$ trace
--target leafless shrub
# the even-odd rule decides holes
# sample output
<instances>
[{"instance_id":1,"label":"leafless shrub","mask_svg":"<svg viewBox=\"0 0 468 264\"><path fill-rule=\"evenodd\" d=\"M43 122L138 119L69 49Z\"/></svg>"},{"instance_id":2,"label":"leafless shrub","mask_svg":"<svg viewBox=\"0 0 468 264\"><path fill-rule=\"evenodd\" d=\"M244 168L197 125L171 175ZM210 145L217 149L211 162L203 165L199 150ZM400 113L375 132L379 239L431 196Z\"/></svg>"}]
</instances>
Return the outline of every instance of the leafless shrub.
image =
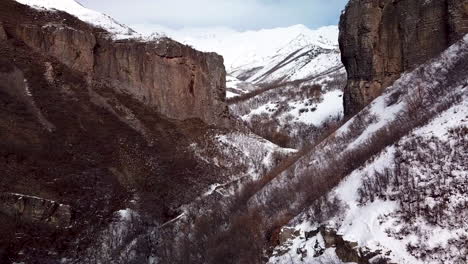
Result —
<instances>
[{"instance_id":1,"label":"leafless shrub","mask_svg":"<svg viewBox=\"0 0 468 264\"><path fill-rule=\"evenodd\" d=\"M368 111L364 110L353 119L349 125L347 134L337 136L330 133L325 138L332 138L337 145L341 144L342 148L338 147L329 153L325 153L327 164L311 165L306 173L299 175L287 182L285 187L269 189L263 193L261 204L253 203L251 198L266 186L273 178L263 179L247 188L223 209L220 218L208 212L203 224L198 222L201 236L197 241L205 241L199 247L200 256L192 263L217 262L224 263L229 258L234 258L238 261L250 261L242 259L242 255L249 256L251 260L260 260L259 250L263 249L272 242L275 230L289 220L307 208L314 207L314 215L321 219L325 219L335 212L339 212L338 202L325 203L322 197L340 182L344 177L370 160L387 146L393 144L416 127L424 124L440 111L449 107L460 98L455 95L451 96L449 90L444 89L438 90L439 85L429 87L421 86L419 82L415 82L414 86L419 85L421 90L406 97L397 96L386 103L393 104L399 101L405 101L407 108L392 122L376 132L361 144L355 148L342 153L336 150L344 150L351 141L361 135L368 125L376 121L375 116L370 115ZM395 199L394 194L386 191L394 185L406 185L411 187L405 192L401 192L401 198L404 202L403 209L414 214L422 214L424 209L416 204L423 198L417 196L413 197L412 188L417 186L414 181L409 178L404 168L399 168L400 174L393 171L375 171L376 177L366 183L361 192L362 204L378 197L384 199ZM229 243L222 244L229 239L241 245L236 251ZM445 100L440 100L434 105L429 105L435 101L433 94L441 95ZM261 222L261 230L254 230L250 227ZM239 226L247 226L248 234L239 230ZM435 212L434 218L440 221L440 214ZM255 103L256 98L251 98L249 103ZM455 133L467 133L464 129ZM251 248L244 245L253 243ZM444 210L442 207L433 211ZM323 209L328 207L329 213ZM255 214L250 214L254 208ZM402 94L407 94L404 89Z\"/></svg>"}]
</instances>

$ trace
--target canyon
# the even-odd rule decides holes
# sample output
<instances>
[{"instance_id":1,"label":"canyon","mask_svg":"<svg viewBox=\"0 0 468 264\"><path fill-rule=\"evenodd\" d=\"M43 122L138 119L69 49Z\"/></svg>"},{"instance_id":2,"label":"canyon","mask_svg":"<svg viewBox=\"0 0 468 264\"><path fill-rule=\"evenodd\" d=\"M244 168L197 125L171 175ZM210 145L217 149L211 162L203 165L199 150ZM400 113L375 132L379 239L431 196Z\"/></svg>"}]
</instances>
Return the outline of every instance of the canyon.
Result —
<instances>
[{"instance_id":1,"label":"canyon","mask_svg":"<svg viewBox=\"0 0 468 264\"><path fill-rule=\"evenodd\" d=\"M74 1L3 0L0 4L0 212L0 263L218 263L425 263L466 263L466 216L468 117L468 1L390 1L350 0L342 14L339 29L332 26L313 31L301 26L227 35L220 39L182 39L176 34L144 36L101 13L85 8ZM231 48L246 39L252 44L234 52ZM282 41L267 47L264 41L282 37Z\"/></svg>"}]
</instances>

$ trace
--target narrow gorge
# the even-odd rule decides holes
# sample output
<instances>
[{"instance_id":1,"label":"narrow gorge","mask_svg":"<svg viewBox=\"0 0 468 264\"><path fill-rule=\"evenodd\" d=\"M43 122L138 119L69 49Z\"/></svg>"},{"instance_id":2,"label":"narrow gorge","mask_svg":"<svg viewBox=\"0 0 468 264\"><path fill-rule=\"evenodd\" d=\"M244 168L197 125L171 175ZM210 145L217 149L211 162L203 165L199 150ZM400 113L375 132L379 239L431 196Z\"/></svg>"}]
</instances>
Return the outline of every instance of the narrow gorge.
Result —
<instances>
[{"instance_id":1,"label":"narrow gorge","mask_svg":"<svg viewBox=\"0 0 468 264\"><path fill-rule=\"evenodd\" d=\"M312 30L303 25L241 32L220 28L202 31L182 29L141 34L107 15L87 8L75 0L1 0L0 5L0 263L17 264L190 264L300 264L347 263L370 264L465 264L468 253L467 205L468 173L468 0L347 0L337 26L325 26Z\"/></svg>"}]
</instances>

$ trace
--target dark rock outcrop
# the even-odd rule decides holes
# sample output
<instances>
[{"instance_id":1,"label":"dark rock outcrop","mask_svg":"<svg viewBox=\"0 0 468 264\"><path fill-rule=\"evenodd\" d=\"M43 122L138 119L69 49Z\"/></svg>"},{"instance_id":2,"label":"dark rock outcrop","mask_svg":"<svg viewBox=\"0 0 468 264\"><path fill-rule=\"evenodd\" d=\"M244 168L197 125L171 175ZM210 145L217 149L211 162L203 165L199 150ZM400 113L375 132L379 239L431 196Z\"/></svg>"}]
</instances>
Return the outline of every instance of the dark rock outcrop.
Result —
<instances>
[{"instance_id":1,"label":"dark rock outcrop","mask_svg":"<svg viewBox=\"0 0 468 264\"><path fill-rule=\"evenodd\" d=\"M0 1L0 32L7 32L8 40L0 42L0 166L2 174L0 178L0 192L11 192L32 195L70 205L79 211L78 216L97 215L86 210L90 205L100 205L92 199L108 199L114 195L128 195L124 190L134 190L142 186L154 186L147 190L158 196L162 219L170 216L170 210L190 201L205 186L217 181L219 176L209 164L200 165L189 149L191 144L198 141L211 125L228 126L227 107L224 102L225 84L225 72L221 57L212 53L203 53L169 39L147 42L134 40L114 41L101 29L95 28L63 12L44 12L35 10L11 0ZM115 205L105 207L106 211L118 208L118 198L114 197ZM177 190L184 188L181 195Z\"/></svg>"},{"instance_id":2,"label":"dark rock outcrop","mask_svg":"<svg viewBox=\"0 0 468 264\"><path fill-rule=\"evenodd\" d=\"M381 255L381 250L374 252L366 248L362 248L355 242L345 240L342 235L337 234L336 230L324 226L320 226L318 229L312 230L304 233L304 237L300 237L300 231L290 227L283 227L279 234L279 250L275 250L272 256L281 256L291 252L293 250L304 258L309 254L313 254L314 258L322 256L325 250L330 248L334 249L339 260L346 263L352 263L365 264L374 263L369 261L376 256ZM307 241L310 239L315 240L314 252L309 252L305 246L293 248L298 245L290 242L299 237ZM317 236L320 235L324 243L324 249L319 244ZM303 245L303 242L298 244Z\"/></svg>"},{"instance_id":3,"label":"dark rock outcrop","mask_svg":"<svg viewBox=\"0 0 468 264\"><path fill-rule=\"evenodd\" d=\"M46 224L56 227L66 227L71 224L72 211L70 206L53 201L32 196L10 193L0 193L0 212L27 222L32 222Z\"/></svg>"},{"instance_id":4,"label":"dark rock outcrop","mask_svg":"<svg viewBox=\"0 0 468 264\"><path fill-rule=\"evenodd\" d=\"M224 101L224 69L220 55L201 53L169 39L146 43L136 40L112 41L107 33L63 12L46 12L35 10L11 0L1 0L0 8L0 193L19 193L29 201L25 205L19 197L9 196L0 201L0 262L54 263L62 257L48 252L62 252L63 256L78 255L98 241L98 234L112 221L116 211L133 206L143 215L148 215L153 223L164 223L177 216L179 207L195 200L212 184L226 181L219 168L198 158L193 151L193 144L207 143L206 135L224 131L213 125L226 126L227 107ZM74 211L69 225L67 209L59 204L69 205ZM68 227L56 230L43 222ZM138 196L137 206L130 201Z\"/></svg>"},{"instance_id":5,"label":"dark rock outcrop","mask_svg":"<svg viewBox=\"0 0 468 264\"><path fill-rule=\"evenodd\" d=\"M468 32L468 0L398 0L351 0L340 18L340 35L339 39L343 62L348 72L348 82L346 87L344 100L345 114L350 115L355 113L365 106L396 80L403 73L437 55L463 36Z\"/></svg>"}]
</instances>

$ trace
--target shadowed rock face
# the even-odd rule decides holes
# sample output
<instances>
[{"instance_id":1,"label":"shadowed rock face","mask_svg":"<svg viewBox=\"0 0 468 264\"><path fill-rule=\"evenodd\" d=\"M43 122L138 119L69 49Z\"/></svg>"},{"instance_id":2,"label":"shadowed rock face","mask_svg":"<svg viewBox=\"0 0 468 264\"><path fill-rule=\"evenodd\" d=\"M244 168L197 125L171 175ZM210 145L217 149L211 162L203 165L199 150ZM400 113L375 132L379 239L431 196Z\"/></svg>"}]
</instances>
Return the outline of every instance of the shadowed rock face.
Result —
<instances>
[{"instance_id":1,"label":"shadowed rock face","mask_svg":"<svg viewBox=\"0 0 468 264\"><path fill-rule=\"evenodd\" d=\"M169 39L146 43L135 41L112 41L106 33L62 12L43 12L35 10L11 0L1 0L0 5L0 263L10 263L11 258L28 259L27 263L55 263L56 256L37 262L38 255L55 250L82 251L97 240L97 235L114 217L114 212L130 206L135 196L139 198L135 209L162 224L179 215L178 208L200 196L212 184L226 181L219 168L213 164L202 161L194 154L192 144L205 143L207 134L221 131L217 126L228 125L224 100L224 69L221 56L199 52ZM77 250L73 243L84 240L84 247ZM55 226L66 226L65 230L55 230Z\"/></svg>"},{"instance_id":2,"label":"shadowed rock face","mask_svg":"<svg viewBox=\"0 0 468 264\"><path fill-rule=\"evenodd\" d=\"M197 51L187 46L166 38L147 42L132 40L113 41L106 32L81 22L69 23L63 20L49 19L43 15L40 20L33 16L33 21L19 21L15 25L9 24L6 28L13 38L22 41L35 50L52 56L73 69L87 74L89 79L108 83L121 92L128 93L140 101L156 109L156 111L167 117L180 120L198 118L209 124L221 126L228 126L228 110L225 100L225 71L222 57L214 53L205 53ZM2 30L0 30L0 39L5 38Z\"/></svg>"},{"instance_id":3,"label":"shadowed rock face","mask_svg":"<svg viewBox=\"0 0 468 264\"><path fill-rule=\"evenodd\" d=\"M135 185L151 186L146 177L160 177L149 190L162 189L157 192L167 200L160 200L162 214L171 214L170 210L190 201L206 185L219 180L210 165L199 166L197 159L187 149L210 128L226 127L230 122L225 101L225 73L222 57L213 53L203 53L169 39L147 42L132 40L114 41L101 29L93 27L63 12L43 12L35 10L11 0L0 1L0 172L0 192L22 193L68 204L75 210L86 211L79 207L93 198L80 201L77 197L93 197L92 194L67 193L59 182L62 178L74 191L89 188L93 192L101 186L111 189L123 194L122 189L135 189ZM93 180L104 181L102 185L95 184ZM184 194L177 194L178 188L184 189Z\"/></svg>"},{"instance_id":4,"label":"shadowed rock face","mask_svg":"<svg viewBox=\"0 0 468 264\"><path fill-rule=\"evenodd\" d=\"M341 17L339 42L342 55L342 60L348 72L348 81L345 91L344 106L346 115L354 114L369 103L396 80L402 73L416 66L437 55L468 32L468 0L398 0L351 0Z\"/></svg>"},{"instance_id":5,"label":"shadowed rock face","mask_svg":"<svg viewBox=\"0 0 468 264\"><path fill-rule=\"evenodd\" d=\"M0 193L0 212L10 216L18 218L25 221L44 223L57 227L66 227L71 224L71 216L72 214L70 206L61 204L54 201L43 199L37 197L18 194L10 193Z\"/></svg>"}]
</instances>

